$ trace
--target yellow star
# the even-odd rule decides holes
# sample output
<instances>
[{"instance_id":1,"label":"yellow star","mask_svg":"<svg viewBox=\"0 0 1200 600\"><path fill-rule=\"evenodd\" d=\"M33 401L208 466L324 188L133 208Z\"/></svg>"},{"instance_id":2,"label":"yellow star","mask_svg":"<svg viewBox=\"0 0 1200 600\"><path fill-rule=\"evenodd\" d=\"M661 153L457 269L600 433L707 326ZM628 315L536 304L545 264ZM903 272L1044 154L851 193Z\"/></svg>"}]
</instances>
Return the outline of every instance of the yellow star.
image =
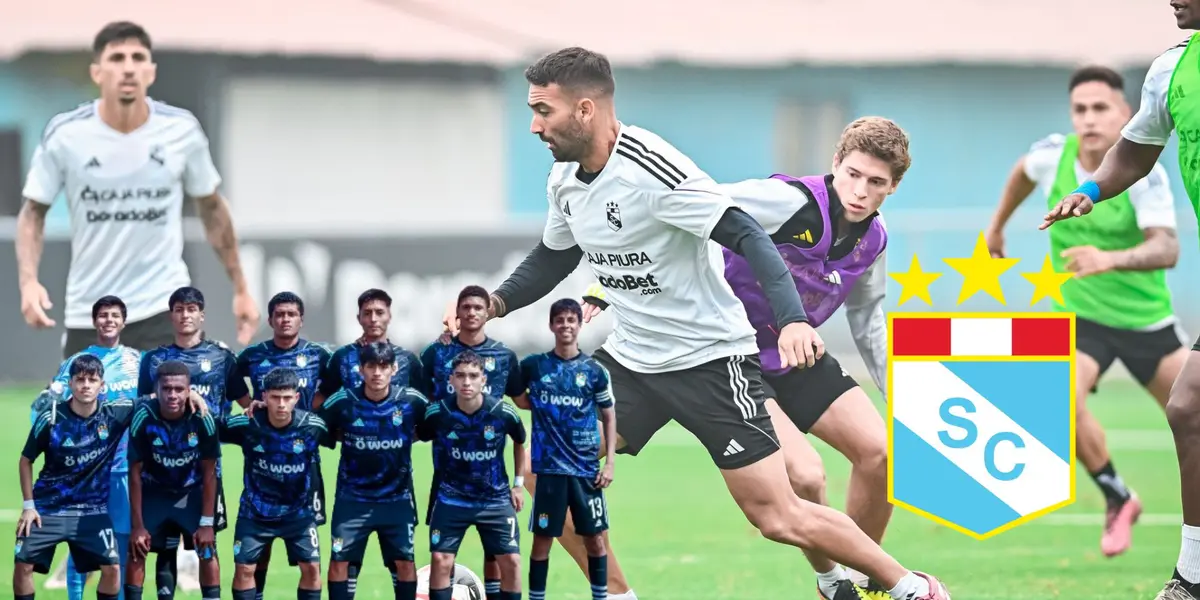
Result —
<instances>
[{"instance_id":1,"label":"yellow star","mask_svg":"<svg viewBox=\"0 0 1200 600\"><path fill-rule=\"evenodd\" d=\"M1064 304L1061 288L1062 285L1073 277L1072 273L1055 272L1053 268L1050 255L1046 254L1041 271L1032 273L1021 273L1022 277L1034 285L1034 290L1031 302L1031 306L1036 304L1041 300L1048 297L1054 299L1059 305Z\"/></svg>"},{"instance_id":2,"label":"yellow star","mask_svg":"<svg viewBox=\"0 0 1200 600\"><path fill-rule=\"evenodd\" d=\"M964 280L957 303L960 304L978 292L983 291L1001 303L1005 304L1002 288L999 280L999 276L1015 265L1021 259L1011 258L992 258L987 248L983 232L979 236L972 255L968 258L948 258L942 259L952 268L963 276Z\"/></svg>"},{"instance_id":3,"label":"yellow star","mask_svg":"<svg viewBox=\"0 0 1200 600\"><path fill-rule=\"evenodd\" d=\"M928 287L931 283L940 277L942 273L927 273L922 270L917 256L914 254L908 272L890 273L889 276L898 282L902 287L899 305L903 305L906 301L915 297L925 301L928 305L933 306Z\"/></svg>"}]
</instances>

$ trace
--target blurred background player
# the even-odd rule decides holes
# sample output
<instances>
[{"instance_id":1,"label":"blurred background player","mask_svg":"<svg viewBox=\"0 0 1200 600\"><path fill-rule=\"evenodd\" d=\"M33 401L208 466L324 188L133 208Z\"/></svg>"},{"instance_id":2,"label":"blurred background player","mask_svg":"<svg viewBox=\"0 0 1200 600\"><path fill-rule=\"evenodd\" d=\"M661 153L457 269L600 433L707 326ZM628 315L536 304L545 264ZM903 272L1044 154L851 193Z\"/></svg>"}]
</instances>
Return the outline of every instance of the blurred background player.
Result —
<instances>
[{"instance_id":1,"label":"blurred background player","mask_svg":"<svg viewBox=\"0 0 1200 600\"><path fill-rule=\"evenodd\" d=\"M604 533L609 525L606 500L602 491L613 482L616 446L616 422L608 373L601 365L579 350L577 336L582 323L582 309L574 299L561 299L551 305L549 324L555 339L555 348L548 352L527 357L520 362L521 381L527 392L514 398L516 405L531 411L532 428L531 471L530 480L537 479L530 516L530 530L535 535L530 553L528 586L530 600L545 600L550 552L553 540L564 535L563 526L569 509L587 556L586 563L592 600L607 600L607 559ZM599 434L597 413L605 435Z\"/></svg>"},{"instance_id":2,"label":"blurred background player","mask_svg":"<svg viewBox=\"0 0 1200 600\"><path fill-rule=\"evenodd\" d=\"M71 216L71 262L66 291L64 357L84 349L94 337L87 311L93 300L112 293L128 303L128 320L124 343L143 351L170 343L173 335L169 318L161 310L172 291L191 282L182 254L184 245L181 214L185 196L194 198L207 235L234 287L233 309L240 343L248 344L260 318L242 270L234 227L228 204L218 191L221 180L210 155L208 139L193 113L146 97L148 88L155 82L157 70L148 33L138 24L122 21L107 24L94 38L90 77L99 89L99 98L51 118L32 158L18 218L15 246L20 280L21 309L27 324L38 329L56 326L46 312L53 306L48 293L38 278L47 210L63 190Z\"/></svg>"},{"instance_id":3,"label":"blurred background player","mask_svg":"<svg viewBox=\"0 0 1200 600\"><path fill-rule=\"evenodd\" d=\"M417 427L424 418L428 401L416 388L391 383L398 367L396 353L391 344L376 342L361 346L357 352L363 385L353 388L343 388L326 400L318 411L329 429L331 439L340 439L341 449L331 531L332 556L328 572L329 600L348 600L350 593L348 580L350 564L361 565L370 535L375 534L385 563L390 564L395 575L394 592L396 600L416 600L417 578L414 560L414 531L418 522L412 480L411 448L417 440Z\"/></svg>"},{"instance_id":4,"label":"blurred background player","mask_svg":"<svg viewBox=\"0 0 1200 600\"><path fill-rule=\"evenodd\" d=\"M300 578L297 593L298 600L321 600L320 556L316 517L311 501L316 461L313 455L319 451L319 444L330 444L327 427L322 419L315 414L295 408L299 400L299 377L290 369L278 368L267 374L262 383L264 409L251 414L225 417L218 420L220 442L241 448L244 458L243 492L240 499L233 548L235 571L232 586L232 600L252 600L256 594L254 574L263 549L279 538L284 542L290 566L299 566Z\"/></svg>"},{"instance_id":5,"label":"blurred background player","mask_svg":"<svg viewBox=\"0 0 1200 600\"><path fill-rule=\"evenodd\" d=\"M130 551L132 555L126 570L125 591L129 600L141 600L148 553L164 551L168 540L176 541L182 536L186 548L198 550L200 558L199 573L202 599L220 599L220 575L215 542L215 516L221 491L216 471L220 448L215 421L211 413L189 412L190 374L186 364L169 360L158 367L156 381L156 399L140 405L134 415L130 432L130 493L132 524Z\"/></svg>"},{"instance_id":6,"label":"blurred background player","mask_svg":"<svg viewBox=\"0 0 1200 600\"><path fill-rule=\"evenodd\" d=\"M429 600L451 600L451 577L457 553L467 529L474 527L478 533L486 555L493 556L501 572L500 600L521 600L519 529L517 517L524 503L523 470L528 461L525 447L526 431L515 408L498 397L485 393L488 377L484 358L468 349L454 357L451 367L452 398L431 401L423 422L422 439L432 440L437 471L435 496L428 521L430 531L431 571L429 583ZM513 439L513 461L515 476L510 487L503 453L507 436Z\"/></svg>"},{"instance_id":7,"label":"blurred background player","mask_svg":"<svg viewBox=\"0 0 1200 600\"><path fill-rule=\"evenodd\" d=\"M33 600L34 594L33 572L48 574L57 545L66 542L78 572L102 571L97 591L97 600L115 600L121 591L121 570L118 543L108 511L111 479L111 463L133 417L135 403L130 399L113 400L100 405L99 396L104 384L104 366L98 357L85 354L74 359L69 369L70 400L53 402L38 413L22 452L18 467L24 507L18 522L12 592L17 600ZM33 477L33 462L42 454L46 457L35 484Z\"/></svg>"},{"instance_id":8,"label":"blurred background player","mask_svg":"<svg viewBox=\"0 0 1200 600\"><path fill-rule=\"evenodd\" d=\"M325 346L300 338L305 310L303 300L294 293L285 291L274 295L268 303L268 323L273 333L272 339L247 347L238 355L236 371L233 377L240 381L248 379L251 383L253 399L262 400L262 381L268 373L276 368L287 368L296 372L299 378L300 398L296 408L311 412L320 374L330 359L330 353ZM318 460L313 472L317 479L312 500L318 526L326 522L326 505L318 452L314 457ZM266 546L263 551L261 561L255 572L257 594L255 599L260 599L266 584L268 568L271 556L271 546ZM248 395L236 401L244 407L248 406L252 398Z\"/></svg>"},{"instance_id":9,"label":"blurred background player","mask_svg":"<svg viewBox=\"0 0 1200 600\"><path fill-rule=\"evenodd\" d=\"M1118 197L1151 174L1173 131L1179 131L1179 162L1183 183L1193 207L1200 206L1200 146L1195 143L1200 126L1200 96L1194 93L1189 97L1184 90L1200 85L1200 34L1193 33L1187 40L1159 56L1151 65L1142 88L1139 110L1122 130L1121 137L1105 155L1093 176L1052 206L1039 229L1046 229L1065 219L1089 215L1101 201ZM1156 598L1160 600L1191 600L1200 597L1200 353L1199 340L1192 348L1170 392L1166 408L1167 419L1172 429L1180 468L1183 520L1181 548L1175 571ZM1188 30L1200 29L1200 0L1171 0L1178 28Z\"/></svg>"},{"instance_id":10,"label":"blurred background player","mask_svg":"<svg viewBox=\"0 0 1200 600\"><path fill-rule=\"evenodd\" d=\"M1131 547L1132 527L1143 509L1140 501L1119 476L1108 451L1104 430L1085 402L1089 394L1097 389L1099 378L1118 359L1161 405L1166 406L1173 384L1187 356L1164 270L1175 265L1179 257L1174 200L1165 169L1156 162L1148 175L1096 209L1087 219L1067 222L1049 230L1053 269L1077 274L1060 288L1065 303L1054 308L1076 313L1076 453L1106 499L1107 511L1101 547L1104 556L1116 556ZM1036 142L1015 166L1002 193L1000 204L986 233L989 250L997 258L1005 255L1003 228L1017 207L1039 186L1045 188L1051 206L1088 179L1121 136L1121 128L1129 121L1131 110L1124 96L1123 76L1108 67L1090 66L1077 70L1069 80L1070 109L1074 133L1066 136L1055 134Z\"/></svg>"},{"instance_id":11,"label":"blurred background player","mask_svg":"<svg viewBox=\"0 0 1200 600\"><path fill-rule=\"evenodd\" d=\"M482 359L487 379L483 393L490 396L514 398L523 392L519 374L519 363L515 353L501 342L487 336L484 329L488 316L490 300L488 292L480 286L470 285L461 290L454 307L458 333L447 332L424 349L421 355L421 364L423 368L422 389L431 401L454 398L454 391L451 383L453 359L469 349ZM483 575L487 600L500 600L500 571L495 557L485 553ZM432 492L437 489L438 455L434 455L435 476L431 487L430 512L433 505Z\"/></svg>"},{"instance_id":12,"label":"blurred background player","mask_svg":"<svg viewBox=\"0 0 1200 600\"><path fill-rule=\"evenodd\" d=\"M173 332L173 342L145 352L141 362L138 387L139 395L149 395L155 391L157 367L165 362L175 360L187 365L190 372L190 385L207 403L210 411L217 418L229 415L234 401L244 399L249 393L245 380L236 374L236 357L223 342L207 339L203 331L205 299L201 291L193 287L182 287L171 293L168 303ZM198 581L199 560L194 551L177 552L178 540L169 540L166 547L157 554L155 572L159 600L173 599L180 571L189 577L196 576ZM216 526L218 533L227 527L227 519L223 505L219 505Z\"/></svg>"}]
</instances>

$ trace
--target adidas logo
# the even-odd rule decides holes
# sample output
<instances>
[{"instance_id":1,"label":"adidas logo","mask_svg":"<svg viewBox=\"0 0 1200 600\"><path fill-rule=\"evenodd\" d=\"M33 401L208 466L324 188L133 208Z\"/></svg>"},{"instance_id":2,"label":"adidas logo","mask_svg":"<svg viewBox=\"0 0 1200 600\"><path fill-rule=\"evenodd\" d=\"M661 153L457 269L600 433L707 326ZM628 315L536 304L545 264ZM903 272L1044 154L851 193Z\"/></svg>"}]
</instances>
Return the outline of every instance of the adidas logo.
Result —
<instances>
[{"instance_id":1,"label":"adidas logo","mask_svg":"<svg viewBox=\"0 0 1200 600\"><path fill-rule=\"evenodd\" d=\"M744 447L741 446L735 439L731 439L728 444L723 455L726 456L731 456L739 453L744 451Z\"/></svg>"},{"instance_id":2,"label":"adidas logo","mask_svg":"<svg viewBox=\"0 0 1200 600\"><path fill-rule=\"evenodd\" d=\"M260 364L261 368L262 367L270 368L272 366L270 361L268 359L264 359Z\"/></svg>"},{"instance_id":3,"label":"adidas logo","mask_svg":"<svg viewBox=\"0 0 1200 600\"><path fill-rule=\"evenodd\" d=\"M564 203L563 211L566 216L572 216L569 204L569 200L568 202Z\"/></svg>"},{"instance_id":4,"label":"adidas logo","mask_svg":"<svg viewBox=\"0 0 1200 600\"><path fill-rule=\"evenodd\" d=\"M842 280L838 271L833 271L828 275L826 276L826 280L829 282L839 286L842 284Z\"/></svg>"},{"instance_id":5,"label":"adidas logo","mask_svg":"<svg viewBox=\"0 0 1200 600\"><path fill-rule=\"evenodd\" d=\"M261 444L259 444L254 447L253 451L261 453L265 453L265 450Z\"/></svg>"},{"instance_id":6,"label":"adidas logo","mask_svg":"<svg viewBox=\"0 0 1200 600\"><path fill-rule=\"evenodd\" d=\"M74 445L73 441L69 438L63 443L63 447L74 447Z\"/></svg>"},{"instance_id":7,"label":"adidas logo","mask_svg":"<svg viewBox=\"0 0 1200 600\"><path fill-rule=\"evenodd\" d=\"M449 433L447 437L452 440L457 440L458 438L457 434L453 431Z\"/></svg>"},{"instance_id":8,"label":"adidas logo","mask_svg":"<svg viewBox=\"0 0 1200 600\"><path fill-rule=\"evenodd\" d=\"M358 427L362 427L366 425L365 424L360 417L353 422L352 426Z\"/></svg>"},{"instance_id":9,"label":"adidas logo","mask_svg":"<svg viewBox=\"0 0 1200 600\"><path fill-rule=\"evenodd\" d=\"M92 157L90 161L86 163L85 168L92 168L101 167L100 163L96 157Z\"/></svg>"},{"instance_id":10,"label":"adidas logo","mask_svg":"<svg viewBox=\"0 0 1200 600\"><path fill-rule=\"evenodd\" d=\"M806 230L800 234L793 235L793 239L811 244L813 241L812 235L810 230Z\"/></svg>"},{"instance_id":11,"label":"adidas logo","mask_svg":"<svg viewBox=\"0 0 1200 600\"><path fill-rule=\"evenodd\" d=\"M170 588L164 586L157 591L157 595L160 597L170 597L174 594Z\"/></svg>"},{"instance_id":12,"label":"adidas logo","mask_svg":"<svg viewBox=\"0 0 1200 600\"><path fill-rule=\"evenodd\" d=\"M157 446L162 446L164 445L162 440L160 439L162 438L155 438L152 444L152 445Z\"/></svg>"}]
</instances>

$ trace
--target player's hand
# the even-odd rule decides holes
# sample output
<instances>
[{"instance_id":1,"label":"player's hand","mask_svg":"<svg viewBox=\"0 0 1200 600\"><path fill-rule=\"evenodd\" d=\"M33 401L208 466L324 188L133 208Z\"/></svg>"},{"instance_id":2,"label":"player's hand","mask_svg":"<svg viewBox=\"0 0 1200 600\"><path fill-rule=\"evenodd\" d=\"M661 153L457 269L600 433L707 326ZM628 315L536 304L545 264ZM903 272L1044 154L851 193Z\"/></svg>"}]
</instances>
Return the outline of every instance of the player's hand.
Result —
<instances>
[{"instance_id":1,"label":"player's hand","mask_svg":"<svg viewBox=\"0 0 1200 600\"><path fill-rule=\"evenodd\" d=\"M203 416L209 413L208 403L199 393L194 390L190 390L188 400L188 404L193 413Z\"/></svg>"},{"instance_id":2,"label":"player's hand","mask_svg":"<svg viewBox=\"0 0 1200 600\"><path fill-rule=\"evenodd\" d=\"M196 531L193 536L194 545L198 553L202 555L205 553L205 550L212 550L215 546L215 532L213 527L209 526L200 526Z\"/></svg>"},{"instance_id":3,"label":"player's hand","mask_svg":"<svg viewBox=\"0 0 1200 600\"><path fill-rule=\"evenodd\" d=\"M1110 252L1103 251L1093 246L1070 247L1062 252L1061 256L1067 259L1066 270L1076 273L1076 277L1085 277L1110 271L1115 267L1115 259Z\"/></svg>"},{"instance_id":4,"label":"player's hand","mask_svg":"<svg viewBox=\"0 0 1200 600\"><path fill-rule=\"evenodd\" d=\"M148 531L143 527L138 527L133 529L130 535L130 552L136 560L144 560L150 551L151 541L151 537Z\"/></svg>"},{"instance_id":5,"label":"player's hand","mask_svg":"<svg viewBox=\"0 0 1200 600\"><path fill-rule=\"evenodd\" d=\"M32 530L35 525L40 528L42 526L40 514L34 509L24 509L20 515L17 526L16 535L19 538L25 537L31 534Z\"/></svg>"},{"instance_id":6,"label":"player's hand","mask_svg":"<svg viewBox=\"0 0 1200 600\"><path fill-rule=\"evenodd\" d=\"M249 418L253 417L255 411L261 409L266 410L266 402L259 400L254 400L247 406L243 412L243 414Z\"/></svg>"},{"instance_id":7,"label":"player's hand","mask_svg":"<svg viewBox=\"0 0 1200 600\"><path fill-rule=\"evenodd\" d=\"M524 487L513 487L511 490L511 498L512 504L516 512L520 512L523 508L524 502Z\"/></svg>"},{"instance_id":8,"label":"player's hand","mask_svg":"<svg viewBox=\"0 0 1200 600\"><path fill-rule=\"evenodd\" d=\"M599 489L604 489L611 485L614 477L614 466L612 462L606 461L596 478L595 482L595 487Z\"/></svg>"},{"instance_id":9,"label":"player's hand","mask_svg":"<svg viewBox=\"0 0 1200 600\"><path fill-rule=\"evenodd\" d=\"M237 338L240 344L247 345L251 342L254 334L259 326L261 318L259 310L252 296L248 292L236 293L233 299L232 308L236 323L237 331Z\"/></svg>"},{"instance_id":10,"label":"player's hand","mask_svg":"<svg viewBox=\"0 0 1200 600\"><path fill-rule=\"evenodd\" d=\"M56 322L47 316L46 311L54 307L47 291L38 281L32 281L20 287L21 309L25 322L30 326L36 329L43 329L56 326Z\"/></svg>"},{"instance_id":11,"label":"player's hand","mask_svg":"<svg viewBox=\"0 0 1200 600\"><path fill-rule=\"evenodd\" d=\"M459 320L457 316L457 301L450 301L447 305L443 315L443 325L446 332L453 336L458 334L459 330Z\"/></svg>"},{"instance_id":12,"label":"player's hand","mask_svg":"<svg viewBox=\"0 0 1200 600\"><path fill-rule=\"evenodd\" d=\"M802 368L811 367L824 355L825 345L822 339L813 327L803 322L797 322L786 325L780 332L778 344L778 349L785 366Z\"/></svg>"},{"instance_id":13,"label":"player's hand","mask_svg":"<svg viewBox=\"0 0 1200 600\"><path fill-rule=\"evenodd\" d=\"M1039 230L1044 230L1050 227L1053 223L1074 217L1081 217L1091 212L1094 206L1094 204L1090 198L1084 194L1078 193L1074 193L1064 198L1052 209L1044 217L1044 222L1039 226Z\"/></svg>"},{"instance_id":14,"label":"player's hand","mask_svg":"<svg viewBox=\"0 0 1200 600\"><path fill-rule=\"evenodd\" d=\"M592 283L585 291L582 297L582 302L583 322L588 323L593 318L600 315L609 305L607 301L604 288L598 283Z\"/></svg>"},{"instance_id":15,"label":"player's hand","mask_svg":"<svg viewBox=\"0 0 1200 600\"><path fill-rule=\"evenodd\" d=\"M991 258L1005 258L1005 239L1003 231L997 228L989 228L985 233L985 242Z\"/></svg>"},{"instance_id":16,"label":"player's hand","mask_svg":"<svg viewBox=\"0 0 1200 600\"><path fill-rule=\"evenodd\" d=\"M586 299L582 304L582 311L583 323L589 323L591 319L597 317L602 313L603 309L589 302Z\"/></svg>"}]
</instances>

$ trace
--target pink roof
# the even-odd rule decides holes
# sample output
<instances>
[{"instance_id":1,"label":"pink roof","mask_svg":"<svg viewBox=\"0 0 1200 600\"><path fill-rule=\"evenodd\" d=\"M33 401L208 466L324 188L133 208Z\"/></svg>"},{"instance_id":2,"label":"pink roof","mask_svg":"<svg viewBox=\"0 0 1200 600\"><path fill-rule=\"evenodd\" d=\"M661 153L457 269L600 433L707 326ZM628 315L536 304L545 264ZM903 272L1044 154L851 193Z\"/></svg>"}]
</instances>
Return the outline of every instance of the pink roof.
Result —
<instances>
[{"instance_id":1,"label":"pink roof","mask_svg":"<svg viewBox=\"0 0 1200 600\"><path fill-rule=\"evenodd\" d=\"M564 0L219 0L196 2L129 0L114 3L90 0L36 0L11 3L0 22L0 57L12 57L32 50L82 50L105 21L132 18L149 29L158 48L242 54L326 55L418 62L440 61L504 65L520 63L542 51L578 44L606 53L615 63L627 65L669 60L708 65L752 66L790 63L855 64L930 62L981 62L1069 64L1096 61L1115 65L1144 64L1189 34L1176 28L1168 0L687 0L607 0L589 3Z\"/></svg>"}]
</instances>

